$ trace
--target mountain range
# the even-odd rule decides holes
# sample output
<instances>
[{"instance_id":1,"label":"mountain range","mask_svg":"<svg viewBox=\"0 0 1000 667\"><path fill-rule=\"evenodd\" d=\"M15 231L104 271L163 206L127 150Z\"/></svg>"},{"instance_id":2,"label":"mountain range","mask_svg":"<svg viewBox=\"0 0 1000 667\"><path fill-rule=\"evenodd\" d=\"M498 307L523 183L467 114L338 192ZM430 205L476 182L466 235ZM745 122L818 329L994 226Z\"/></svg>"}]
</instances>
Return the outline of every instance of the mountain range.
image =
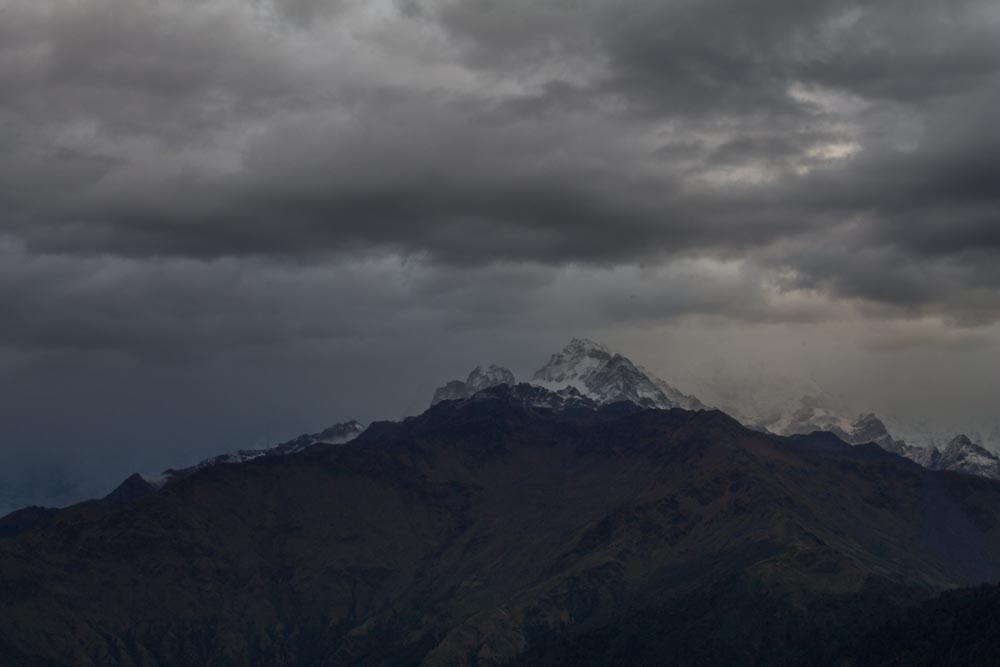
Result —
<instances>
[{"instance_id":1,"label":"mountain range","mask_svg":"<svg viewBox=\"0 0 1000 667\"><path fill-rule=\"evenodd\" d=\"M871 412L851 415L831 397L817 387L809 387L806 394L797 397L783 396L784 404L778 404L748 389L737 395L728 394L718 407L749 427L764 432L790 436L822 431L832 433L848 444L858 445L870 442L931 469L950 470L1000 479L1000 456L962 434L955 434L942 449L932 445L919 446L894 436L881 418ZM558 391L569 387L600 403L627 401L643 407L664 409L677 408L698 410L709 404L681 391L620 354L590 340L575 338L531 376L531 384ZM434 392L432 406L444 400L466 398L488 387L516 383L515 374L501 365L475 368L466 381L454 380Z\"/></svg>"},{"instance_id":2,"label":"mountain range","mask_svg":"<svg viewBox=\"0 0 1000 667\"><path fill-rule=\"evenodd\" d=\"M668 384L622 355L587 340L575 339L522 384L503 366L479 367L435 391L428 411L400 422L342 423L265 449L242 450L155 475L132 475L105 497L63 509L27 508L0 518L0 664L23 665L610 665L1000 665L1000 631L985 619L1000 617L1000 593L985 585L1000 581L1000 471L995 454L959 434L943 449L914 446L893 436L879 416L869 413L850 419L809 397L767 421L733 417Z\"/></svg>"},{"instance_id":3,"label":"mountain range","mask_svg":"<svg viewBox=\"0 0 1000 667\"><path fill-rule=\"evenodd\" d=\"M560 351L552 355L547 363L532 374L530 385L549 390L538 394L538 407L543 403L552 409L564 410L584 400L604 405L623 401L644 408L697 410L707 408L701 400L676 388L619 353L589 339L575 338ZM770 408L764 410L730 409L725 410L747 427L767 433L789 436L825 431L852 445L872 443L933 470L949 470L1000 479L1000 457L962 434L955 435L944 448L915 446L893 436L880 418L872 412L848 418L842 409L831 408L832 401L820 391L801 397L783 412ZM353 420L331 426L319 433L302 435L269 448L244 450L213 456L189 468L167 470L157 475L132 475L109 497L132 497L138 494L153 493L165 484L210 466L245 462L263 456L281 456L295 453L316 444L338 445L349 442L365 431L365 425ZM448 400L464 400L492 387L517 385L516 375L509 369L496 364L475 367L464 380L453 380L434 390L431 407ZM742 405L755 405L754 396L746 396Z\"/></svg>"},{"instance_id":4,"label":"mountain range","mask_svg":"<svg viewBox=\"0 0 1000 667\"><path fill-rule=\"evenodd\" d=\"M630 401L644 407L698 409L708 406L722 410L750 428L780 435L807 434L816 431L829 431L851 445L871 442L932 469L945 469L1000 479L1000 427L970 429L967 435L881 417L871 412L857 412L845 407L844 401L826 392L814 382L772 377L743 382L706 376L697 384L711 396L707 400L682 391L621 354L593 341L577 337L530 376L530 383L565 394L567 387L598 402ZM169 482L206 466L243 462L260 456L290 454L317 443L345 444L365 429L357 420L333 425L319 433L306 434L264 449L245 449L213 456L192 466L142 474L129 482L129 493L154 491ZM467 398L484 389L502 384L515 385L516 374L502 366L494 364L475 368L464 380L454 380L435 390L431 403ZM0 487L0 515L45 498L58 507L82 497L80 491L63 482L43 489Z\"/></svg>"},{"instance_id":5,"label":"mountain range","mask_svg":"<svg viewBox=\"0 0 1000 667\"><path fill-rule=\"evenodd\" d=\"M558 393L530 384L500 384L463 399L441 401L421 415L398 422L376 422L346 444L316 444L286 455L259 455L237 464L204 465L151 494L86 502L63 510L24 510L0 520L0 663L16 665L608 665L868 665L876 652L867 648L888 636L912 651L899 629L910 610L935 608L939 595L951 589L1000 580L1000 482L922 467L872 444L853 446L826 432L788 438L751 429L719 411L647 408L630 401L600 402L571 386ZM938 649L958 636L944 627ZM993 643L984 656L1000 657Z\"/></svg>"}]
</instances>

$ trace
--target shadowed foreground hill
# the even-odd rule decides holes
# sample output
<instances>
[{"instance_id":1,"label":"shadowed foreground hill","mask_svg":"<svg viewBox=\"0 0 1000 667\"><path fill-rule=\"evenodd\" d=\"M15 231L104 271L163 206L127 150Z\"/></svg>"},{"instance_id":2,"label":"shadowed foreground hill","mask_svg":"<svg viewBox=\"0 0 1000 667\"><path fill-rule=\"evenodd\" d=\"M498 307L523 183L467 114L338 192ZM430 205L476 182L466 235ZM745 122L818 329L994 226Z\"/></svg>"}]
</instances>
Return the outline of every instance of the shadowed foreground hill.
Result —
<instances>
[{"instance_id":1,"label":"shadowed foreground hill","mask_svg":"<svg viewBox=\"0 0 1000 667\"><path fill-rule=\"evenodd\" d=\"M854 652L853 659L844 663L855 667L882 665L897 667L995 667L1000 664L1000 586L982 586L974 588L950 591L920 605L870 633Z\"/></svg>"},{"instance_id":2,"label":"shadowed foreground hill","mask_svg":"<svg viewBox=\"0 0 1000 667\"><path fill-rule=\"evenodd\" d=\"M129 502L96 501L10 524L0 535L0 664L36 665L659 664L722 665L834 664L852 643L908 606L947 588L1000 579L1000 482L924 469L872 445L850 447L825 434L789 439L755 433L719 412L643 411L621 404L599 409L575 404L562 412L530 407L540 389L524 386L493 388L464 401L447 401L401 424L378 423L345 446L315 446L299 454L212 467Z\"/></svg>"}]
</instances>

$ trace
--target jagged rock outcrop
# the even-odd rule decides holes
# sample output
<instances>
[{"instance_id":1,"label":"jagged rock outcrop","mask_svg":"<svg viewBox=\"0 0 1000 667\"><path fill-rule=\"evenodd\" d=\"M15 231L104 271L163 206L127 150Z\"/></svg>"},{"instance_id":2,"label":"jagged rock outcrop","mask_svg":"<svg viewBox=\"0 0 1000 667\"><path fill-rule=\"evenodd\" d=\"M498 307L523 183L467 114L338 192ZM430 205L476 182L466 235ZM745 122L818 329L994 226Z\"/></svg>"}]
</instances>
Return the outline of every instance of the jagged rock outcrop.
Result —
<instances>
[{"instance_id":1,"label":"jagged rock outcrop","mask_svg":"<svg viewBox=\"0 0 1000 667\"><path fill-rule=\"evenodd\" d=\"M967 436L961 434L952 439L937 459L934 465L936 469L956 471L1000 479L1000 458L988 451L984 448L971 442Z\"/></svg>"}]
</instances>

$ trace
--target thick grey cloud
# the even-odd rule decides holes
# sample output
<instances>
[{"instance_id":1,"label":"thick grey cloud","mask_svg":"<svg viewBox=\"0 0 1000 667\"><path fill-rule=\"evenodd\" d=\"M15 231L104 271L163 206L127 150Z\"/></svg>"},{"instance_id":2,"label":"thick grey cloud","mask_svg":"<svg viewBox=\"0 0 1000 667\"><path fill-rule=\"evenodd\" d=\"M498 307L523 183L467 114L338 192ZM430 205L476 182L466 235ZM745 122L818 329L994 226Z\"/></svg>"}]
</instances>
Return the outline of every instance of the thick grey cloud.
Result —
<instances>
[{"instance_id":1,"label":"thick grey cloud","mask_svg":"<svg viewBox=\"0 0 1000 667\"><path fill-rule=\"evenodd\" d=\"M821 236L867 215L874 235L919 254L923 238L937 255L946 249L934 239L986 236L996 214L995 148L985 147L1000 62L996 12L989 3L769 3L764 7L739 2L499 3L481 1L408 3L208 2L133 3L96 0L37 8L6 6L8 36L3 72L10 142L3 173L19 184L6 195L10 232L42 250L140 255L223 256L249 254L305 255L379 249L461 264L496 260L619 263L689 254L743 256L791 236ZM892 137L908 124L914 137Z\"/></svg>"},{"instance_id":2,"label":"thick grey cloud","mask_svg":"<svg viewBox=\"0 0 1000 667\"><path fill-rule=\"evenodd\" d=\"M276 404L283 435L303 421L322 427L325 414L366 417L417 410L428 386L487 356L531 368L530 353L580 331L633 343L656 359L650 332L672 327L673 337L707 355L711 330L767 332L782 344L744 349L719 333L732 354L778 354L808 337L847 336L865 350L993 349L1000 312L1000 145L994 123L1000 99L1000 12L987 0L941 2L610 0L250 0L0 0L0 364L19 386L8 390L9 449L25 452L54 409L73 416L86 451L129 452L128 435L153 422L161 435L113 469L162 463L260 436L265 424L239 406ZM287 403L264 391L244 393L252 378L287 392ZM87 413L120 420L117 430L84 418ZM67 449L62 431L47 439L54 451ZM165 385L137 391L149 377ZM967 395L989 391L982 380Z\"/></svg>"}]
</instances>

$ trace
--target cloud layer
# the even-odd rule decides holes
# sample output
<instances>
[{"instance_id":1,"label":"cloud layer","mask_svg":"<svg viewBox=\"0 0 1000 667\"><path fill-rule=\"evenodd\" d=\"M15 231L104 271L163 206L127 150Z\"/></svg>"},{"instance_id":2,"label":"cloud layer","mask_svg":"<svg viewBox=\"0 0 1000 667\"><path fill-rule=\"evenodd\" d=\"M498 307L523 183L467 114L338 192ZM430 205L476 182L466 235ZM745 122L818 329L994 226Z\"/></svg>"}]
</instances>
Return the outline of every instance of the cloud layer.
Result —
<instances>
[{"instance_id":1,"label":"cloud layer","mask_svg":"<svg viewBox=\"0 0 1000 667\"><path fill-rule=\"evenodd\" d=\"M444 265L471 265L498 261L599 265L670 261L677 257L735 257L796 274L795 284L818 288L831 298L859 298L892 306L949 310L959 319L982 319L996 310L1000 143L992 126L1000 96L998 14L993 3L827 2L598 2L273 2L84 0L77 2L5 3L0 74L2 86L4 231L39 252L210 258L271 255L304 258L391 252ZM953 303L942 290L982 292ZM930 284L905 274L915 264Z\"/></svg>"}]
</instances>

